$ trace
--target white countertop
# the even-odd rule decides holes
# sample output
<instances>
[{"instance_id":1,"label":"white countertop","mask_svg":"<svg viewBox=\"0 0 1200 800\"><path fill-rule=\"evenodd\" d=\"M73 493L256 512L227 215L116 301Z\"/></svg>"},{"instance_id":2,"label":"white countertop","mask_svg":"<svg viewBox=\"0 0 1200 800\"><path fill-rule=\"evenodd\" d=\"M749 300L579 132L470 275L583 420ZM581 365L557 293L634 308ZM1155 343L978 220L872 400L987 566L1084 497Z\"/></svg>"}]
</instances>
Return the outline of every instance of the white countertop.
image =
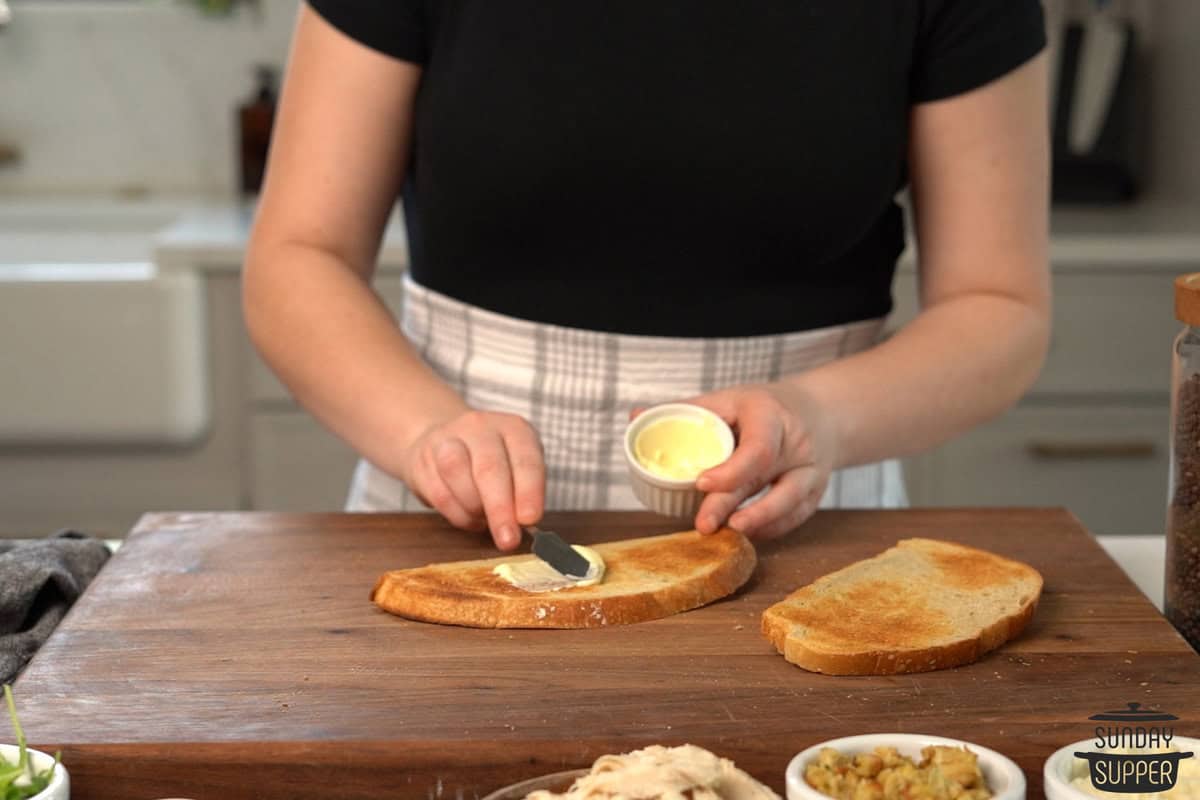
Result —
<instances>
[{"instance_id":1,"label":"white countertop","mask_svg":"<svg viewBox=\"0 0 1200 800\"><path fill-rule=\"evenodd\" d=\"M185 269L225 272L240 270L253 221L254 203L210 198L166 195L134 198L56 196L0 198L0 234L28 233L77 235L94 233L146 235L158 267L166 270ZM1056 272L1103 271L1108 267L1127 269L1133 263L1144 269L1175 273L1200 269L1200 206L1137 205L1126 208L1092 209L1055 209L1052 214L1051 258ZM379 271L399 271L408 263L408 246L399 212L392 214L380 252ZM901 257L900 270L912 270L914 261L912 247Z\"/></svg>"},{"instance_id":2,"label":"white countertop","mask_svg":"<svg viewBox=\"0 0 1200 800\"><path fill-rule=\"evenodd\" d=\"M163 269L200 269L206 271L235 271L240 270L253 221L254 205L249 203L229 203L225 204L205 204L185 211L155 237L155 262ZM408 257L407 239L402 220L398 213L393 212L381 246L378 267L382 271L400 271L407 265Z\"/></svg>"},{"instance_id":3,"label":"white countertop","mask_svg":"<svg viewBox=\"0 0 1200 800\"><path fill-rule=\"evenodd\" d=\"M1126 268L1132 263L1174 272L1200 268L1200 207L1137 206L1126 209L1056 209L1052 216L1051 260L1056 271L1079 271L1102 270L1110 266ZM253 218L252 204L210 203L187 210L156 236L156 257L160 267L228 271L240 269ZM406 266L408 253L406 235L398 212L392 216L380 254L379 271L398 271ZM901 258L900 269L913 268L913 253L911 247Z\"/></svg>"},{"instance_id":4,"label":"white countertop","mask_svg":"<svg viewBox=\"0 0 1200 800\"><path fill-rule=\"evenodd\" d=\"M1155 606L1161 612L1163 608L1163 598L1165 579L1165 536L1124 536L1110 535L1096 537L1098 542Z\"/></svg>"}]
</instances>

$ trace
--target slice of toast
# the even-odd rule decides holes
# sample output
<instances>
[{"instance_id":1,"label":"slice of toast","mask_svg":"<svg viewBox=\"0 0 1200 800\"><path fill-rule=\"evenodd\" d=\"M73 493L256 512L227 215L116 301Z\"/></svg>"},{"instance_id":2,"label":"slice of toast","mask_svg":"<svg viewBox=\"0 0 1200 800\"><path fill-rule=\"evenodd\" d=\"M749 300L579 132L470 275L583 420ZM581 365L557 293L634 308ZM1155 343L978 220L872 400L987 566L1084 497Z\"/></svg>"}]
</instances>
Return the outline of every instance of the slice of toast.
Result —
<instances>
[{"instance_id":1,"label":"slice of toast","mask_svg":"<svg viewBox=\"0 0 1200 800\"><path fill-rule=\"evenodd\" d=\"M787 660L810 671L839 675L881 675L930 671L969 663L1020 634L1034 613L1043 583L1040 573L1025 564L956 543L918 538L902 540L885 552L822 577L767 609L762 616L762 631Z\"/></svg>"},{"instance_id":2,"label":"slice of toast","mask_svg":"<svg viewBox=\"0 0 1200 800\"><path fill-rule=\"evenodd\" d=\"M513 586L493 573L495 565L534 558L529 554L481 560L434 564L418 568L389 571L380 577L371 596L376 605L399 616L429 622L485 628L585 628L636 623L656 619L703 606L734 592L749 578L756 564L756 551L744 536L728 528L707 536L694 531L590 545L605 560L606 572L601 584L534 593Z\"/></svg>"}]
</instances>

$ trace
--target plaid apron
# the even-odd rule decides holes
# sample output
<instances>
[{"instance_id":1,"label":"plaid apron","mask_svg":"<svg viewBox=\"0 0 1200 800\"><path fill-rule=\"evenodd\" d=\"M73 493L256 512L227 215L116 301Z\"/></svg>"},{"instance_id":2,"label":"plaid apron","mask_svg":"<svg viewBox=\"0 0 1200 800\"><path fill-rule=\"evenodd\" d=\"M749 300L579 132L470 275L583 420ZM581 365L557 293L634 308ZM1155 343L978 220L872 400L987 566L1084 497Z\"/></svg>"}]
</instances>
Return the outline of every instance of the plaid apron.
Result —
<instances>
[{"instance_id":1,"label":"plaid apron","mask_svg":"<svg viewBox=\"0 0 1200 800\"><path fill-rule=\"evenodd\" d=\"M529 421L542 438L547 466L546 506L548 510L641 509L629 485L622 438L631 408L682 399L736 384L770 382L875 345L883 327L882 319L796 333L711 339L624 335L531 322L480 309L423 287L406 277L401 322L404 333L432 368L461 395L472 408L518 414ZM819 506L824 507L880 508L907 505L899 462L888 461L835 471ZM346 506L349 511L421 511L429 509L399 481L365 461L358 462Z\"/></svg>"}]
</instances>

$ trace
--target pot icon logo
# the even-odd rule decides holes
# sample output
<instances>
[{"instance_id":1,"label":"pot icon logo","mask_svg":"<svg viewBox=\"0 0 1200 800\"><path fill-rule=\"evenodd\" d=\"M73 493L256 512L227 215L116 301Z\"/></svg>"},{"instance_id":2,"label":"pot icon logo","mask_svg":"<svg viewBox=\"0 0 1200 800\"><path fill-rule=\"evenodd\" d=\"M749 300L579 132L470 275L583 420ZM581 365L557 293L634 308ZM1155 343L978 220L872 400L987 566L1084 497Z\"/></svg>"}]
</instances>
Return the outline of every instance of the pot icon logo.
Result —
<instances>
[{"instance_id":1,"label":"pot icon logo","mask_svg":"<svg viewBox=\"0 0 1200 800\"><path fill-rule=\"evenodd\" d=\"M1114 793L1142 793L1165 792L1174 787L1178 779L1178 765L1181 760L1193 757L1193 752L1170 751L1171 742L1175 735L1171 723L1179 719L1174 715L1142 709L1139 703L1130 702L1125 709L1091 715L1090 720L1104 723L1094 727L1096 751L1075 753L1076 757L1087 760L1092 783L1095 788Z\"/></svg>"}]
</instances>

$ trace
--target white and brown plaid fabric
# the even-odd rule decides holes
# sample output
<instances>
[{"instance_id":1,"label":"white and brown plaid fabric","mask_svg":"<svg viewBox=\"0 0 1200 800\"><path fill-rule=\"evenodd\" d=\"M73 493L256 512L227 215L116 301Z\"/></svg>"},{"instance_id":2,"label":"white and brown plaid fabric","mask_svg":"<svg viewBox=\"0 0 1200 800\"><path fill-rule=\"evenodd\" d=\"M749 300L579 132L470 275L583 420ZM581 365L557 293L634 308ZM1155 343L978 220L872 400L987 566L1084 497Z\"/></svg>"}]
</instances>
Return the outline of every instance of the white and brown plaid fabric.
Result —
<instances>
[{"instance_id":1,"label":"white and brown plaid fabric","mask_svg":"<svg viewBox=\"0 0 1200 800\"><path fill-rule=\"evenodd\" d=\"M776 380L874 345L881 332L883 320L781 335L706 339L623 335L529 322L467 305L406 280L401 327L426 361L475 408L518 414L530 421L542 438L547 464L547 508L551 510L632 509L641 507L628 484L622 437L631 408L682 399L732 385ZM836 471L822 500L821 507L894 507L906 504L900 467L895 461ZM364 461L357 467L346 506L350 511L427 510L403 483Z\"/></svg>"}]
</instances>

